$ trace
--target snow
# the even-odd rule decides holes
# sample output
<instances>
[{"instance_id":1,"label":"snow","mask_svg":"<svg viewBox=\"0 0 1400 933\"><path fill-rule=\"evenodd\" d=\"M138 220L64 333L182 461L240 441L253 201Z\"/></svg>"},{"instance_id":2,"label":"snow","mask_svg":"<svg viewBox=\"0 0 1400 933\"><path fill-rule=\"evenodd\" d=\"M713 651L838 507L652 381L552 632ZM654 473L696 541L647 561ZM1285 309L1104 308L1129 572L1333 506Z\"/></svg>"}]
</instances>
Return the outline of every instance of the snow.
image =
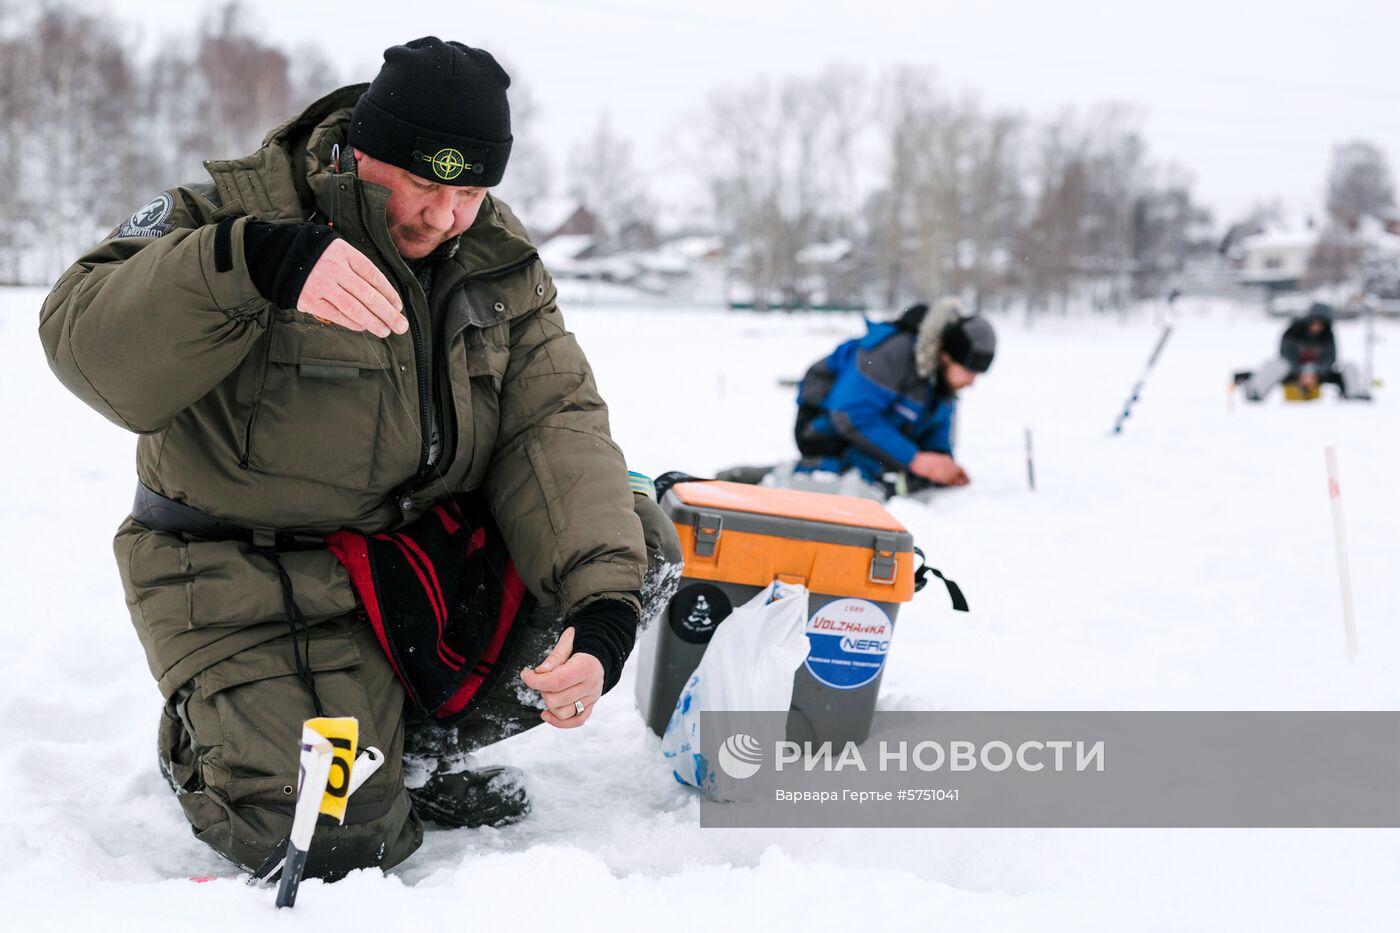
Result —
<instances>
[{"instance_id":1,"label":"snow","mask_svg":"<svg viewBox=\"0 0 1400 933\"><path fill-rule=\"evenodd\" d=\"M1 899L11 931L196 926L203 931L375 929L1014 929L1373 929L1394 924L1400 833L1394 830L700 830L696 798L672 780L632 701L635 661L584 730L538 729L488 750L481 759L525 768L536 810L527 822L501 830L430 831L422 851L388 876L361 872L334 886L306 882L294 912L276 912L270 891L248 889L192 835L154 764L154 732L159 700L125 611L109 543L132 493L132 439L68 396L47 371L34 329L42 291L0 290L0 396L7 439L0 562L8 607L0 666ZM1394 576L1400 434L1388 390L1370 407L1337 401L1228 407L1228 374L1258 364L1276 345L1279 325L1255 311L1183 300L1175 330L1122 437L1107 432L1158 335L1153 316L997 321L1002 343L994 369L964 396L958 450L975 483L924 504L902 499L891 505L938 567L962 584L974 611L955 615L934 586L901 612L880 704L889 709L1394 709L1400 706L1400 591ZM770 462L791 455L792 390L777 385L862 326L853 315L792 316L575 304L567 316L592 360L631 468L653 473L679 468L702 474L740 462ZM1338 447L1361 651L1346 664L1323 456L1326 443ZM1377 372L1400 372L1400 325L1378 321ZM1336 325L1343 357L1362 359L1361 322ZM1034 430L1038 491L1026 489L1024 429Z\"/></svg>"}]
</instances>

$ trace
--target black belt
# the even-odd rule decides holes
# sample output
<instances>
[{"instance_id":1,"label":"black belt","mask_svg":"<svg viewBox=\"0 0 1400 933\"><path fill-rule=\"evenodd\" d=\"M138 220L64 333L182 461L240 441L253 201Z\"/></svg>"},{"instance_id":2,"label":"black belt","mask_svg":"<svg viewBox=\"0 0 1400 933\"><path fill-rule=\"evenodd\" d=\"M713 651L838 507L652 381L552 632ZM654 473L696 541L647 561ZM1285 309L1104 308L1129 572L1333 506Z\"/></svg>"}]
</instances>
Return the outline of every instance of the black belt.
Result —
<instances>
[{"instance_id":1,"label":"black belt","mask_svg":"<svg viewBox=\"0 0 1400 933\"><path fill-rule=\"evenodd\" d=\"M277 574L283 600L297 674L309 691L317 716L325 716L316 688L309 662L310 637L308 625L295 601L291 580L277 553L283 551L325 547L324 539L319 536L284 533L269 529L244 527L161 495L138 481L132 512L132 519L153 530L195 537L209 541L239 541L248 543L271 564Z\"/></svg>"},{"instance_id":2,"label":"black belt","mask_svg":"<svg viewBox=\"0 0 1400 933\"><path fill-rule=\"evenodd\" d=\"M274 530L242 526L162 495L138 481L131 514L134 520L153 530L189 536L211 541L241 541L259 547L283 551L325 547L324 537L316 535L287 533Z\"/></svg>"}]
</instances>

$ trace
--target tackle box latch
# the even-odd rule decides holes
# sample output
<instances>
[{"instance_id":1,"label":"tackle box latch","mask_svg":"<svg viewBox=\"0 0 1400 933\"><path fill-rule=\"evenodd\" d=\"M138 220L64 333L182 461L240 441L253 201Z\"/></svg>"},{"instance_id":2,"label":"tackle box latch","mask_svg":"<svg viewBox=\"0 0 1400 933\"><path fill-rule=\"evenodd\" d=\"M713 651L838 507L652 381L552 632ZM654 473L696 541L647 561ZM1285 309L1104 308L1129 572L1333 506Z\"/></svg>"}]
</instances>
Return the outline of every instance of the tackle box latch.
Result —
<instances>
[{"instance_id":1,"label":"tackle box latch","mask_svg":"<svg viewBox=\"0 0 1400 933\"><path fill-rule=\"evenodd\" d=\"M723 525L723 517L715 513L701 512L696 515L695 524L695 533L696 539L695 550L696 556L707 557L714 557Z\"/></svg>"},{"instance_id":2,"label":"tackle box latch","mask_svg":"<svg viewBox=\"0 0 1400 933\"><path fill-rule=\"evenodd\" d=\"M897 540L894 535L875 535L874 552L870 568L870 581L879 584L894 584L898 572L897 555Z\"/></svg>"}]
</instances>

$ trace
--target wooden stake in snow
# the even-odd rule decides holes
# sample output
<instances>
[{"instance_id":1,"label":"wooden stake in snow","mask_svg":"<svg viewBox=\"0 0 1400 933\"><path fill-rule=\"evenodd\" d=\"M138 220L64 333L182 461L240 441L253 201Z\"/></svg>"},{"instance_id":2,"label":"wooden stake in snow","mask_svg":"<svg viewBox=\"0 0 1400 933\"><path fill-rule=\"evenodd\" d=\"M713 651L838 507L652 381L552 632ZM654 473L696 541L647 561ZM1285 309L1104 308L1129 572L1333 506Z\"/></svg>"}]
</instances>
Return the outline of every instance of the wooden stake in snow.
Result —
<instances>
[{"instance_id":1,"label":"wooden stake in snow","mask_svg":"<svg viewBox=\"0 0 1400 933\"><path fill-rule=\"evenodd\" d=\"M1342 599L1343 618L1347 645L1347 657L1349 661L1355 658L1358 648L1348 562L1340 497L1340 489L1335 448L1327 445L1325 452L1329 483L1329 494L1331 503Z\"/></svg>"},{"instance_id":2,"label":"wooden stake in snow","mask_svg":"<svg viewBox=\"0 0 1400 933\"><path fill-rule=\"evenodd\" d=\"M1035 480L1033 456L1032 437L1031 429L1025 428L1025 455L1029 488L1032 492L1036 489Z\"/></svg>"}]
</instances>

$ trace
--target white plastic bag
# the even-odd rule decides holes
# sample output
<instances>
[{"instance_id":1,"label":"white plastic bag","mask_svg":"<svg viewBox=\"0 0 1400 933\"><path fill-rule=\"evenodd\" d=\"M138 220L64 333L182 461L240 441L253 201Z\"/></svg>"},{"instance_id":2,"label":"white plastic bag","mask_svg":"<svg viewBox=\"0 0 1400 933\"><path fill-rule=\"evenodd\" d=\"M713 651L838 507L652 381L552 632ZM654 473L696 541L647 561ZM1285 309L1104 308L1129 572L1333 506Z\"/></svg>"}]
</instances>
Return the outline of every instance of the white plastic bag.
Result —
<instances>
[{"instance_id":1,"label":"white plastic bag","mask_svg":"<svg viewBox=\"0 0 1400 933\"><path fill-rule=\"evenodd\" d=\"M791 705L794 674L807 657L810 642L806 635L809 595L804 586L775 582L726 618L716 629L699 665L685 684L662 738L661 749L677 780L698 788L717 800L733 799L730 777L712 767L700 751L699 732L701 712L730 711L786 711Z\"/></svg>"}]
</instances>

